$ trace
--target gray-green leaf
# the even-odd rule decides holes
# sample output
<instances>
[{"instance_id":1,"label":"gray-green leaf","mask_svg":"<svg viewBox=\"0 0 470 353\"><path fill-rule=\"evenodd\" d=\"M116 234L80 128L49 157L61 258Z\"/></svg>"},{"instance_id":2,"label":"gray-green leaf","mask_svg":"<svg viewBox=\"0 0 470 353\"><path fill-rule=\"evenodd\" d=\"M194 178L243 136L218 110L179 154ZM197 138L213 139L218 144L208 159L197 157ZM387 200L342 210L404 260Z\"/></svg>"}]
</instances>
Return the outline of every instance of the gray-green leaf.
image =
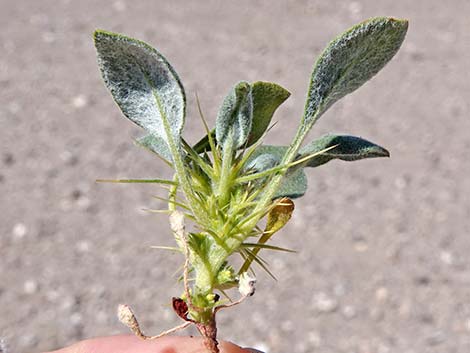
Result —
<instances>
[{"instance_id":1,"label":"gray-green leaf","mask_svg":"<svg viewBox=\"0 0 470 353\"><path fill-rule=\"evenodd\" d=\"M299 154L296 159L300 159L309 155L314 154L331 147L337 146L310 159L305 162L304 166L312 167L316 167L326 163L334 159L339 159L345 161L353 161L368 158L389 157L389 152L382 147L359 137L343 135L328 134L313 141L299 150Z\"/></svg>"},{"instance_id":2,"label":"gray-green leaf","mask_svg":"<svg viewBox=\"0 0 470 353\"><path fill-rule=\"evenodd\" d=\"M289 171L285 174L281 185L272 198L275 199L282 197L297 198L303 196L307 190L307 178L302 167L300 169ZM289 146L260 145L247 162L247 166L256 162L260 156L264 161L271 160L281 161ZM265 170L271 168L266 163L257 163L257 166L264 165ZM269 158L265 156L272 156ZM258 172L263 170L257 170ZM261 160L257 161L261 162Z\"/></svg>"},{"instance_id":3,"label":"gray-green leaf","mask_svg":"<svg viewBox=\"0 0 470 353\"><path fill-rule=\"evenodd\" d=\"M275 167L279 164L280 160L278 157L270 153L263 153L265 154L261 154L254 158L249 160L245 168L246 171L252 171L258 173Z\"/></svg>"},{"instance_id":4,"label":"gray-green leaf","mask_svg":"<svg viewBox=\"0 0 470 353\"><path fill-rule=\"evenodd\" d=\"M168 141L162 117L165 116L170 126L171 133L178 144L184 123L185 113L185 95L183 87L175 71L163 56L156 50L144 42L118 34L100 30L94 32L95 47L97 51L98 63L105 83L119 107L126 117L149 132L163 140Z\"/></svg>"},{"instance_id":5,"label":"gray-green leaf","mask_svg":"<svg viewBox=\"0 0 470 353\"><path fill-rule=\"evenodd\" d=\"M147 149L156 154L167 161L172 161L171 153L165 140L158 136L150 134L137 139L136 142L139 145Z\"/></svg>"},{"instance_id":6,"label":"gray-green leaf","mask_svg":"<svg viewBox=\"0 0 470 353\"><path fill-rule=\"evenodd\" d=\"M292 199L294 198L298 198L302 196L306 193L308 185L307 184L307 178L305 173L303 169L298 169L291 173L287 173L279 189L275 194L273 198L274 199L282 197L287 197Z\"/></svg>"},{"instance_id":7,"label":"gray-green leaf","mask_svg":"<svg viewBox=\"0 0 470 353\"><path fill-rule=\"evenodd\" d=\"M378 17L370 19L352 27L332 41L322 53L316 63L312 74L302 123L308 131L321 114L339 99L355 90L375 75L393 57L400 47L404 39L408 26L408 21L391 18Z\"/></svg>"},{"instance_id":8,"label":"gray-green leaf","mask_svg":"<svg viewBox=\"0 0 470 353\"><path fill-rule=\"evenodd\" d=\"M290 96L290 92L278 85L274 83L258 81L252 85L253 113L253 117L251 129L248 140L247 146L250 146L261 138L269 126L274 113L281 104Z\"/></svg>"},{"instance_id":9,"label":"gray-green leaf","mask_svg":"<svg viewBox=\"0 0 470 353\"><path fill-rule=\"evenodd\" d=\"M216 121L216 141L220 146L224 146L225 142L230 140L232 144L231 148L236 149L244 145L247 140L251 127L253 114L252 93L250 84L246 82L240 82L234 86L230 92L225 98L219 111Z\"/></svg>"},{"instance_id":10,"label":"gray-green leaf","mask_svg":"<svg viewBox=\"0 0 470 353\"><path fill-rule=\"evenodd\" d=\"M252 123L246 147L250 146L260 139L267 129L277 108L290 96L290 92L278 85L274 83L258 81L252 84L252 90L253 112ZM210 149L208 135L206 135L192 147L197 153L201 153ZM215 138L215 130L210 132Z\"/></svg>"}]
</instances>

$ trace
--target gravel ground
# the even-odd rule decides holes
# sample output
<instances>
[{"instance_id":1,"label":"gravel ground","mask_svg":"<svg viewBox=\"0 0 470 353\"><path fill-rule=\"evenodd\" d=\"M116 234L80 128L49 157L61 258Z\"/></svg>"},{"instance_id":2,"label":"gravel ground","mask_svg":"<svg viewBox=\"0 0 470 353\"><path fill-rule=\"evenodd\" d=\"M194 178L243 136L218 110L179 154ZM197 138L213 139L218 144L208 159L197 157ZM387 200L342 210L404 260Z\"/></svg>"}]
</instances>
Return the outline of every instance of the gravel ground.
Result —
<instances>
[{"instance_id":1,"label":"gravel ground","mask_svg":"<svg viewBox=\"0 0 470 353\"><path fill-rule=\"evenodd\" d=\"M165 165L131 143L141 132L122 117L101 82L91 38L94 28L102 28L138 37L156 46L174 65L187 88L189 108L186 135L194 142L204 133L195 111L195 91L211 123L224 95L237 80L270 80L287 87L293 95L277 114L279 122L268 138L271 143L287 143L302 112L307 82L314 59L332 37L360 20L377 15L391 15L410 19L409 33L400 53L374 80L337 104L320 120L310 137L333 131L363 136L389 148L393 158L352 163L334 162L310 172L308 196L298 201L293 219L274 243L300 250L298 254L266 254L278 282L259 271L257 295L241 306L220 315L220 337L270 352L377 353L468 353L470 349L470 160L470 4L469 0L361 1L138 1L0 0L0 195L0 336L6 340L12 353L51 350L88 337L128 332L115 318L116 305L123 302L133 305L147 332L153 334L179 323L169 306L170 298L181 293L174 276L182 261L181 257L150 249L149 245L173 245L166 218L141 211L145 207L162 207L153 195L164 195L154 186L95 184L95 178L171 176Z\"/></svg>"}]
</instances>

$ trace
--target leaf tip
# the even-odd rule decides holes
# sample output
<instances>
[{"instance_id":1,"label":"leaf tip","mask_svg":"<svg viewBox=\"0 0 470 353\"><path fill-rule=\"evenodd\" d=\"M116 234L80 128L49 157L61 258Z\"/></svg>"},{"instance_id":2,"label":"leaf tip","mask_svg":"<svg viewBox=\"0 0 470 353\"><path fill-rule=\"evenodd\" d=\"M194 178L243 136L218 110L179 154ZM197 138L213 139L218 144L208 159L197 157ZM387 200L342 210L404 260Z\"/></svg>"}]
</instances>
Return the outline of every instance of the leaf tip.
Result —
<instances>
[{"instance_id":1,"label":"leaf tip","mask_svg":"<svg viewBox=\"0 0 470 353\"><path fill-rule=\"evenodd\" d=\"M396 23L404 28L408 28L409 22L409 20L407 19L399 19L392 17L390 17L389 20Z\"/></svg>"},{"instance_id":2,"label":"leaf tip","mask_svg":"<svg viewBox=\"0 0 470 353\"><path fill-rule=\"evenodd\" d=\"M93 38L95 42L99 41L101 38L107 35L109 35L110 32L106 31L102 29L96 29L93 33Z\"/></svg>"},{"instance_id":3,"label":"leaf tip","mask_svg":"<svg viewBox=\"0 0 470 353\"><path fill-rule=\"evenodd\" d=\"M399 31L402 33L403 39L406 34L409 26L409 21L406 19L400 19L392 18L390 19L397 28L398 26Z\"/></svg>"},{"instance_id":4,"label":"leaf tip","mask_svg":"<svg viewBox=\"0 0 470 353\"><path fill-rule=\"evenodd\" d=\"M96 50L97 48L98 54L102 49L102 48L105 44L106 41L109 41L109 39L116 38L119 36L118 34L101 29L96 29L93 33L93 40Z\"/></svg>"},{"instance_id":5,"label":"leaf tip","mask_svg":"<svg viewBox=\"0 0 470 353\"><path fill-rule=\"evenodd\" d=\"M95 46L100 43L101 43L105 40L109 40L114 41L121 39L131 39L121 34L101 29L96 29L93 33L93 38L95 45Z\"/></svg>"},{"instance_id":6,"label":"leaf tip","mask_svg":"<svg viewBox=\"0 0 470 353\"><path fill-rule=\"evenodd\" d=\"M381 146L377 145L375 145L374 152L375 156L378 157L385 157L389 158L390 156L390 152L385 148Z\"/></svg>"},{"instance_id":7,"label":"leaf tip","mask_svg":"<svg viewBox=\"0 0 470 353\"><path fill-rule=\"evenodd\" d=\"M369 158L374 157L380 157L378 158L384 157L389 158L390 156L390 152L386 149L380 146L376 145L370 150L370 154Z\"/></svg>"},{"instance_id":8,"label":"leaf tip","mask_svg":"<svg viewBox=\"0 0 470 353\"><path fill-rule=\"evenodd\" d=\"M95 29L93 33L93 37L96 37L99 36L101 33L106 32L102 29Z\"/></svg>"},{"instance_id":9,"label":"leaf tip","mask_svg":"<svg viewBox=\"0 0 470 353\"><path fill-rule=\"evenodd\" d=\"M390 156L391 156L389 151L387 149L383 148L382 149L382 157L385 157L390 158Z\"/></svg>"}]
</instances>

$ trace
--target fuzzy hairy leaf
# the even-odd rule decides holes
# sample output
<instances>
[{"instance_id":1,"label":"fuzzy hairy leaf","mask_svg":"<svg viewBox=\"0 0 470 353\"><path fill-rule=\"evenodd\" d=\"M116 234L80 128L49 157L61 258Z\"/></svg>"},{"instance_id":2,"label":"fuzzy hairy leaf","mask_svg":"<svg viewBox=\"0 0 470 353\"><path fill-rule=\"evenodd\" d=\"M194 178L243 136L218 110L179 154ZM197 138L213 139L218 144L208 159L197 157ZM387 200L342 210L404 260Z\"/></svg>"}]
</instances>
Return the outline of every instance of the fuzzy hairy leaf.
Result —
<instances>
[{"instance_id":1,"label":"fuzzy hairy leaf","mask_svg":"<svg viewBox=\"0 0 470 353\"><path fill-rule=\"evenodd\" d=\"M199 258L200 260L204 261L208 259L212 243L212 238L205 235L201 233L188 233L188 244L190 251L197 255L194 256L195 259Z\"/></svg>"},{"instance_id":2,"label":"fuzzy hairy leaf","mask_svg":"<svg viewBox=\"0 0 470 353\"><path fill-rule=\"evenodd\" d=\"M264 153L259 155L252 159L248 162L245 168L246 171L252 171L257 173L260 172L273 168L279 164L280 160L277 156L275 156L272 154L268 153Z\"/></svg>"},{"instance_id":3,"label":"fuzzy hairy leaf","mask_svg":"<svg viewBox=\"0 0 470 353\"><path fill-rule=\"evenodd\" d=\"M297 198L303 196L307 190L307 178L302 167L285 174L280 187L271 199L276 199L282 197ZM248 166L260 156L271 156L270 160L274 160L281 161L289 146L286 146L260 145L247 162ZM269 164L265 164L265 168L268 169ZM263 164L259 163L257 164L260 166ZM256 170L259 172L263 170Z\"/></svg>"},{"instance_id":4,"label":"fuzzy hairy leaf","mask_svg":"<svg viewBox=\"0 0 470 353\"><path fill-rule=\"evenodd\" d=\"M149 134L140 138L138 138L135 142L139 145L147 149L156 154L167 161L172 161L171 153L165 140L158 136Z\"/></svg>"},{"instance_id":5,"label":"fuzzy hairy leaf","mask_svg":"<svg viewBox=\"0 0 470 353\"><path fill-rule=\"evenodd\" d=\"M273 198L274 199L281 197L287 197L292 199L302 197L306 193L308 185L307 182L307 178L305 173L303 169L299 169L292 172L288 172L284 178L281 185L279 189L275 194Z\"/></svg>"},{"instance_id":6,"label":"fuzzy hairy leaf","mask_svg":"<svg viewBox=\"0 0 470 353\"><path fill-rule=\"evenodd\" d=\"M358 88L380 71L399 49L404 39L409 23L405 20L398 20L393 18L377 17L365 21L354 26L333 40L322 53L316 63L312 73L304 115L303 122L308 130L323 112L338 100Z\"/></svg>"},{"instance_id":7,"label":"fuzzy hairy leaf","mask_svg":"<svg viewBox=\"0 0 470 353\"><path fill-rule=\"evenodd\" d=\"M250 84L246 82L240 82L234 86L230 92L225 98L220 108L216 121L216 140L219 145L222 146L229 141L232 145L231 148L236 149L244 145L247 139L251 128L253 113L252 90Z\"/></svg>"},{"instance_id":8,"label":"fuzzy hairy leaf","mask_svg":"<svg viewBox=\"0 0 470 353\"><path fill-rule=\"evenodd\" d=\"M250 146L260 139L267 129L277 108L290 96L290 92L275 83L258 81L252 84L252 98L253 106L252 123L246 147ZM209 150L209 139L207 134L192 147L196 153L201 153ZM210 132L214 138L215 136L215 129Z\"/></svg>"},{"instance_id":9,"label":"fuzzy hairy leaf","mask_svg":"<svg viewBox=\"0 0 470 353\"><path fill-rule=\"evenodd\" d=\"M389 18L379 17L367 20L353 27L333 40L321 54L314 67L311 78L304 113L297 133L283 157L282 163L291 163L296 157L304 139L316 121L331 105L344 96L354 91L377 73L395 55L404 39L408 25L408 21ZM267 189L259 199L260 205L267 204L273 197L280 184L286 177L281 174L274 177L271 181L272 187ZM293 168L298 170L303 168Z\"/></svg>"},{"instance_id":10,"label":"fuzzy hairy leaf","mask_svg":"<svg viewBox=\"0 0 470 353\"><path fill-rule=\"evenodd\" d=\"M382 147L359 137L344 135L327 134L313 141L299 150L299 154L296 159L300 159L304 157L335 146L337 146L310 159L305 162L304 166L312 167L316 167L326 163L334 159L339 159L345 161L353 161L367 158L388 157L390 156L388 151Z\"/></svg>"},{"instance_id":11,"label":"fuzzy hairy leaf","mask_svg":"<svg viewBox=\"0 0 470 353\"><path fill-rule=\"evenodd\" d=\"M156 50L144 42L118 34L100 30L94 32L94 38L98 61L102 76L106 86L123 113L129 119L152 134L167 142L168 140L163 121L162 114L166 117L175 141L179 140L184 123L186 98L183 87L175 71L165 58Z\"/></svg>"},{"instance_id":12,"label":"fuzzy hairy leaf","mask_svg":"<svg viewBox=\"0 0 470 353\"><path fill-rule=\"evenodd\" d=\"M273 116L278 107L290 96L290 92L278 85L274 83L258 81L258 82L253 83L252 88L253 110L253 117L251 129L248 140L247 146L250 146L261 138L269 126Z\"/></svg>"}]
</instances>

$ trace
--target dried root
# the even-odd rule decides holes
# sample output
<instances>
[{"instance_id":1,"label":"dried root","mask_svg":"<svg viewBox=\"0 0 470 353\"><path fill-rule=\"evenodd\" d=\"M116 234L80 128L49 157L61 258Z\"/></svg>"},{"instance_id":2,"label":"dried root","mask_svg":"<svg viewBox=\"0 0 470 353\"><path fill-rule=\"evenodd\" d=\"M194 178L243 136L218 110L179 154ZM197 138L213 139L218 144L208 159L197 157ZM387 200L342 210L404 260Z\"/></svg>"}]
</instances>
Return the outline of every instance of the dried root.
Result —
<instances>
[{"instance_id":1,"label":"dried root","mask_svg":"<svg viewBox=\"0 0 470 353\"><path fill-rule=\"evenodd\" d=\"M143 333L133 312L128 305L119 305L118 310L118 317L121 323L129 327L134 334L144 340L151 340L159 338L175 332L194 324L204 338L204 343L209 352L214 353L219 353L217 337L216 314L220 310L238 305L248 297L254 295L256 279L249 276L246 272L239 276L239 291L241 295L240 299L234 302L217 306L212 311L212 315L209 322L203 323L197 322L188 317L189 313L189 309L196 312L202 310L194 306L191 299L190 291L188 282L189 262L189 251L184 224L184 216L181 212L173 211L170 217L170 222L171 228L180 244L181 244L185 252L185 259L183 279L186 300L179 298L173 298L172 305L175 312L185 323L154 336L148 336Z\"/></svg>"},{"instance_id":2,"label":"dried root","mask_svg":"<svg viewBox=\"0 0 470 353\"><path fill-rule=\"evenodd\" d=\"M189 326L192 322L186 322L180 325L168 330L163 332L158 335L154 336L148 336L143 333L137 320L134 314L129 306L121 304L118 308L118 315L119 321L131 329L132 332L137 336L145 340L151 340L156 339L175 332L185 328Z\"/></svg>"}]
</instances>

